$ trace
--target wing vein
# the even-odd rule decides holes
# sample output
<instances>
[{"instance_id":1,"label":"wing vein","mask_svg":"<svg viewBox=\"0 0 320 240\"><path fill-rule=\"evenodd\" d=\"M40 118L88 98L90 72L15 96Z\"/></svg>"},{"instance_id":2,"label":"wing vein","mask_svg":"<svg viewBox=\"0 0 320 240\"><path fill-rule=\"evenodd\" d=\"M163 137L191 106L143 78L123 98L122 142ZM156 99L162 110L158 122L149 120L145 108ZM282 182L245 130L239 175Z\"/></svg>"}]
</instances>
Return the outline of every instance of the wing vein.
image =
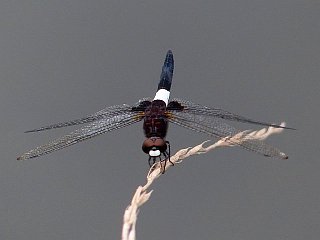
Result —
<instances>
[{"instance_id":1,"label":"wing vein","mask_svg":"<svg viewBox=\"0 0 320 240\"><path fill-rule=\"evenodd\" d=\"M134 112L131 112L120 115L101 119L91 123L71 133L52 141L47 144L40 146L25 153L18 158L18 160L23 160L38 157L61 149L91 138L104 133L117 129L122 128L137 122L141 121L143 117L138 115Z\"/></svg>"},{"instance_id":2,"label":"wing vein","mask_svg":"<svg viewBox=\"0 0 320 240\"><path fill-rule=\"evenodd\" d=\"M198 132L204 133L210 136L225 140L231 143L242 147L247 150L255 152L261 154L265 156L274 157L283 159L288 157L275 147L265 144L263 141L255 139L244 132L242 132L231 126L216 119L206 116L183 112L173 111L172 116L169 121L173 123ZM241 133L241 139L238 141L232 140L232 137L240 133Z\"/></svg>"}]
</instances>

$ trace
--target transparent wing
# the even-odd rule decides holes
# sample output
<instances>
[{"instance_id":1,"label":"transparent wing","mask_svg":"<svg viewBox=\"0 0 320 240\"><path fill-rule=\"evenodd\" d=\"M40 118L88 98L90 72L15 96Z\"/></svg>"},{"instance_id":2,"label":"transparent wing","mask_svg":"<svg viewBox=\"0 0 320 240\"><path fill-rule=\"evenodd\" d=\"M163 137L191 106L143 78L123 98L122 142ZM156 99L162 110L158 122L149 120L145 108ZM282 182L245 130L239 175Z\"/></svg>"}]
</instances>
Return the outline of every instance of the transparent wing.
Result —
<instances>
[{"instance_id":1,"label":"transparent wing","mask_svg":"<svg viewBox=\"0 0 320 240\"><path fill-rule=\"evenodd\" d=\"M207 134L210 136L215 137L220 139L225 138L225 140L231 143L242 147L247 150L251 151L270 157L274 157L284 159L289 158L283 153L279 150L259 140L255 139L248 135L243 134L240 141L233 141L227 137L231 137L241 132L235 128L227 124L222 122L220 119L205 115L200 115L187 111L171 111L169 115L169 121L173 123L195 131Z\"/></svg>"},{"instance_id":2,"label":"transparent wing","mask_svg":"<svg viewBox=\"0 0 320 240\"><path fill-rule=\"evenodd\" d=\"M295 128L293 128L285 127L269 123L259 121L247 118L218 108L214 108L200 105L192 102L176 98L176 99L171 100L177 102L181 104L181 106L183 106L185 111L195 114L200 115L207 116L224 119L232 121L234 121L253 124L265 126L270 126L278 128L293 129Z\"/></svg>"},{"instance_id":3,"label":"transparent wing","mask_svg":"<svg viewBox=\"0 0 320 240\"><path fill-rule=\"evenodd\" d=\"M50 153L72 145L104 133L127 126L142 120L143 118L143 114L138 112L131 112L127 111L118 115L114 112L109 116L103 115L104 117L89 124L69 134L55 140L45 145L40 146L21 155L17 160L23 160L38 157L42 155ZM82 123L84 122L80 119L78 124ZM69 121L70 125L76 125ZM50 125L59 127L62 125ZM68 126L66 122L63 126Z\"/></svg>"},{"instance_id":4,"label":"transparent wing","mask_svg":"<svg viewBox=\"0 0 320 240\"><path fill-rule=\"evenodd\" d=\"M117 105L105 108L95 113L82 118L69 121L65 122L58 123L46 126L45 126L31 130L26 131L26 133L31 132L35 132L64 127L69 126L77 125L87 123L93 122L101 119L108 118L113 118L111 117L117 116L124 113L129 113L131 110L135 105L131 106L124 104L122 105ZM140 102L140 101L136 104L137 106Z\"/></svg>"}]
</instances>

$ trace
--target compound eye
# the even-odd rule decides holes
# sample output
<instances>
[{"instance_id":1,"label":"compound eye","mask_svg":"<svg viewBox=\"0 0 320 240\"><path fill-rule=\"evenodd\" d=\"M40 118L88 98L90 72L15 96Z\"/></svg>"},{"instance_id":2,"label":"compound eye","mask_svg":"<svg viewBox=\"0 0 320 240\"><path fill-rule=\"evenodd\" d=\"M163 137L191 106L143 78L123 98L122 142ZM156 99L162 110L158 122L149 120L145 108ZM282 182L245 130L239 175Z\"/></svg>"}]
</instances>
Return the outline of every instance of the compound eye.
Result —
<instances>
[{"instance_id":1,"label":"compound eye","mask_svg":"<svg viewBox=\"0 0 320 240\"><path fill-rule=\"evenodd\" d=\"M160 150L150 150L149 152L149 156L152 157L156 157L160 156Z\"/></svg>"}]
</instances>

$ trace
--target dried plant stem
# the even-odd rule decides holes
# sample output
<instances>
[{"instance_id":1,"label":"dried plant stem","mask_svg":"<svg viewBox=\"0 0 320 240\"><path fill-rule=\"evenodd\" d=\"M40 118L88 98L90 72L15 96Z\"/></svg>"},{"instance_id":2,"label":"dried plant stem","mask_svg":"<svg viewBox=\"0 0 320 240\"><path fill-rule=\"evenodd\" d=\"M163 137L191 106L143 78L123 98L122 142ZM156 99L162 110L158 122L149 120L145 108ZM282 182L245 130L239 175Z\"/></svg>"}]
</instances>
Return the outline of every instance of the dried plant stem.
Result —
<instances>
[{"instance_id":1,"label":"dried plant stem","mask_svg":"<svg viewBox=\"0 0 320 240\"><path fill-rule=\"evenodd\" d=\"M149 200L152 190L148 191L149 188L155 179L156 179L163 175L163 163L156 162L150 169L147 175L147 183L143 186L139 186L136 191L132 199L131 204L127 208L124 213L122 234L122 240L135 240L135 228L139 209L145 202ZM206 153L216 148L221 147L228 147L236 146L230 142L243 141L247 135L252 138L260 140L264 140L271 135L283 132L283 128L268 127L257 131L244 131L234 136L228 137L229 140L232 139L232 141L224 141L227 139L222 139L206 147L204 145L211 141L209 140L205 141L197 146L185 148L180 150L174 155L170 157L170 161L175 164L180 163L185 159L193 155ZM165 171L173 165L169 163L165 166ZM279 126L285 126L284 122Z\"/></svg>"}]
</instances>

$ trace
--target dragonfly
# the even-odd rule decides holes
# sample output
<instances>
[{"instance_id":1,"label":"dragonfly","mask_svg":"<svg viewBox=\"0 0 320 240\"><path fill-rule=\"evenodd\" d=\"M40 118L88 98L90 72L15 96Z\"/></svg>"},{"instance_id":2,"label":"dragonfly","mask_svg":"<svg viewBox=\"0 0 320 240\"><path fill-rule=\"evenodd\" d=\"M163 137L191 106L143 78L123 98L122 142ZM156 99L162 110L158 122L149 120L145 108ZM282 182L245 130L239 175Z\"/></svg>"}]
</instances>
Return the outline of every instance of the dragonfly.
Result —
<instances>
[{"instance_id":1,"label":"dragonfly","mask_svg":"<svg viewBox=\"0 0 320 240\"><path fill-rule=\"evenodd\" d=\"M154 99L146 98L140 99L137 103L130 105L125 104L108 107L88 116L70 121L53 124L27 131L25 132L38 132L53 129L83 124L88 124L81 128L48 143L31 150L23 154L16 159L23 160L39 157L70 146L105 133L125 127L143 121L143 127L145 139L142 145L143 152L147 154L150 167L157 161L170 161L170 143L166 139L168 124L172 123L194 131L206 134L211 137L229 142L242 148L259 154L268 157L286 159L289 157L276 148L250 136L230 125L226 122L239 122L278 128L294 129L265 122L258 121L232 113L228 111L218 108L204 106L185 100L174 98L176 99L169 100L174 68L174 60L172 51L168 49L162 68L160 79ZM244 134L243 141L234 141L231 136L234 136L240 133Z\"/></svg>"}]
</instances>

